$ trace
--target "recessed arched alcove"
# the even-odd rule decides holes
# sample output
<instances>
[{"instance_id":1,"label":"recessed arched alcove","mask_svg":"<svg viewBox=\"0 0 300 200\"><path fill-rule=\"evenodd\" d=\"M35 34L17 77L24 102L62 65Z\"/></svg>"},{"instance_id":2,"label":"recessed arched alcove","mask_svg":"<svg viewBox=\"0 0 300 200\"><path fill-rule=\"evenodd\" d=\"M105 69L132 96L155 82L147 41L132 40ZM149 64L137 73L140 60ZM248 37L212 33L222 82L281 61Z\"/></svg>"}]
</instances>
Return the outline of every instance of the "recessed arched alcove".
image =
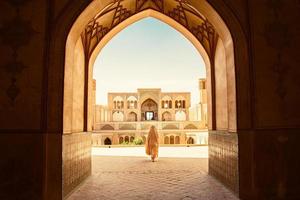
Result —
<instances>
[{"instance_id":1,"label":"recessed arched alcove","mask_svg":"<svg viewBox=\"0 0 300 200\"><path fill-rule=\"evenodd\" d=\"M218 150L223 149L230 151L231 147L222 142L224 137L229 138L232 145L237 147L237 134L238 123L247 127L247 121L243 119L243 114L237 113L238 102L244 104L242 87L247 89L248 85L241 85L235 84L242 78L247 78L247 45L237 19L231 14L229 9L217 9L223 6L218 3L214 5L218 12L206 1L176 1L166 0L161 4L165 5L161 8L153 7L152 1L148 1L140 8L136 7L138 0L108 1L95 0L88 5L75 3L68 8L70 12L61 16L64 20L58 23L59 28L53 29L53 36L54 40L52 45L53 57L58 57L53 62L54 69L50 74L55 74L55 70L64 72L64 81L55 83L56 79L50 77L49 82L53 88L57 83L59 88L63 87L63 104L60 108L63 138L63 149L66 149L67 140L71 137L73 141L83 142L75 139L79 135L89 141L88 132L92 129L89 120L91 113L91 92L93 65L95 58L102 48L114 35L127 26L140 19L151 16L168 24L180 32L192 42L202 56L206 64L207 78L208 104L210 139L210 160L209 165L210 173L218 178L226 185L237 192L239 184L238 169L238 150L234 150L235 155L230 152L222 157L228 156L234 160L223 159L215 154ZM93 44L93 48L87 48L87 43L83 42L88 38L84 34L88 30L90 23L94 24L96 18L105 13L104 24L110 24L108 29L102 26L103 35L95 41L90 40ZM197 31L198 25L210 25L215 32L214 45L201 39L203 33ZM189 19L190 15L185 16L185 22L170 13L178 4L193 13L203 21L194 20L197 18ZM128 15L114 23L114 17L108 13L109 8L121 5L131 11ZM73 189L89 172L78 172L78 180L74 186L63 183L64 196ZM233 179L229 178L222 179L228 172L226 167L218 171L215 166L220 165L227 166L236 163L230 171L236 174ZM64 61L64 67L60 69L56 60ZM64 181L68 179L68 171L63 170ZM68 154L63 151L63 161L68 158ZM196 26L191 26L184 23L194 21ZM61 56L62 48L65 44L65 54ZM79 164L74 161L67 164ZM226 25L222 18L226 18ZM87 158L86 162L90 162Z\"/></svg>"}]
</instances>

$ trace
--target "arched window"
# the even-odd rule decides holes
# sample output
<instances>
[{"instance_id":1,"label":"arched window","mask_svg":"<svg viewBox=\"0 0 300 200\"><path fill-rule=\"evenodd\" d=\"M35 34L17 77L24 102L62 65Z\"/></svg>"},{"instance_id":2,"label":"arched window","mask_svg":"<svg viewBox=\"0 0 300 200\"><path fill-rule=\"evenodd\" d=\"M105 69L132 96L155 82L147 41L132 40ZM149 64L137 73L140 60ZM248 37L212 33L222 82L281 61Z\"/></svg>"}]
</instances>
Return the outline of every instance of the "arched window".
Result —
<instances>
[{"instance_id":1,"label":"arched window","mask_svg":"<svg viewBox=\"0 0 300 200\"><path fill-rule=\"evenodd\" d=\"M183 100L182 103L182 108L185 108L185 100Z\"/></svg>"},{"instance_id":2,"label":"arched window","mask_svg":"<svg viewBox=\"0 0 300 200\"><path fill-rule=\"evenodd\" d=\"M167 111L163 113L162 116L162 120L165 121L171 121L172 120L172 116L170 112Z\"/></svg>"},{"instance_id":3,"label":"arched window","mask_svg":"<svg viewBox=\"0 0 300 200\"><path fill-rule=\"evenodd\" d=\"M119 137L119 144L122 144L124 140L123 141L123 137Z\"/></svg>"},{"instance_id":4,"label":"arched window","mask_svg":"<svg viewBox=\"0 0 300 200\"><path fill-rule=\"evenodd\" d=\"M191 137L189 137L187 143L188 144L194 144L194 139Z\"/></svg>"},{"instance_id":5,"label":"arched window","mask_svg":"<svg viewBox=\"0 0 300 200\"><path fill-rule=\"evenodd\" d=\"M137 98L134 96L129 96L127 99L127 108L130 109L136 109L137 108L137 104L136 101L137 103Z\"/></svg>"},{"instance_id":6,"label":"arched window","mask_svg":"<svg viewBox=\"0 0 300 200\"><path fill-rule=\"evenodd\" d=\"M178 103L178 108L182 108L182 100L179 100Z\"/></svg>"},{"instance_id":7,"label":"arched window","mask_svg":"<svg viewBox=\"0 0 300 200\"><path fill-rule=\"evenodd\" d=\"M170 142L169 143L169 138L170 137L166 136L164 138L164 144L169 144Z\"/></svg>"},{"instance_id":8,"label":"arched window","mask_svg":"<svg viewBox=\"0 0 300 200\"><path fill-rule=\"evenodd\" d=\"M174 136L170 136L170 144L174 144Z\"/></svg>"},{"instance_id":9,"label":"arched window","mask_svg":"<svg viewBox=\"0 0 300 200\"><path fill-rule=\"evenodd\" d=\"M124 114L122 112L116 111L118 112L114 112L113 115L113 121L124 121Z\"/></svg>"},{"instance_id":10,"label":"arched window","mask_svg":"<svg viewBox=\"0 0 300 200\"><path fill-rule=\"evenodd\" d=\"M134 108L137 109L137 101L134 101Z\"/></svg>"},{"instance_id":11,"label":"arched window","mask_svg":"<svg viewBox=\"0 0 300 200\"><path fill-rule=\"evenodd\" d=\"M180 138L181 137L177 136L175 138L175 144L180 144Z\"/></svg>"},{"instance_id":12,"label":"arched window","mask_svg":"<svg viewBox=\"0 0 300 200\"><path fill-rule=\"evenodd\" d=\"M125 136L125 142L128 143L129 143L129 137L127 136Z\"/></svg>"},{"instance_id":13,"label":"arched window","mask_svg":"<svg viewBox=\"0 0 300 200\"><path fill-rule=\"evenodd\" d=\"M104 144L107 145L111 145L112 143L110 138L106 138L104 141Z\"/></svg>"},{"instance_id":14,"label":"arched window","mask_svg":"<svg viewBox=\"0 0 300 200\"><path fill-rule=\"evenodd\" d=\"M173 101L169 100L169 108L172 108L172 102Z\"/></svg>"},{"instance_id":15,"label":"arched window","mask_svg":"<svg viewBox=\"0 0 300 200\"><path fill-rule=\"evenodd\" d=\"M178 108L178 104L179 106L177 99L175 102L175 108Z\"/></svg>"},{"instance_id":16,"label":"arched window","mask_svg":"<svg viewBox=\"0 0 300 200\"><path fill-rule=\"evenodd\" d=\"M130 142L133 142L134 141L134 137L132 135L130 138Z\"/></svg>"},{"instance_id":17,"label":"arched window","mask_svg":"<svg viewBox=\"0 0 300 200\"><path fill-rule=\"evenodd\" d=\"M152 99L148 99L146 100L142 103L141 108L142 121L146 120L150 121L151 120L155 120L159 119L157 117L158 109L159 105L153 100Z\"/></svg>"},{"instance_id":18,"label":"arched window","mask_svg":"<svg viewBox=\"0 0 300 200\"><path fill-rule=\"evenodd\" d=\"M135 112L131 112L128 114L127 121L137 121L137 114Z\"/></svg>"},{"instance_id":19,"label":"arched window","mask_svg":"<svg viewBox=\"0 0 300 200\"><path fill-rule=\"evenodd\" d=\"M161 108L164 108L164 105L165 101L162 101Z\"/></svg>"}]
</instances>

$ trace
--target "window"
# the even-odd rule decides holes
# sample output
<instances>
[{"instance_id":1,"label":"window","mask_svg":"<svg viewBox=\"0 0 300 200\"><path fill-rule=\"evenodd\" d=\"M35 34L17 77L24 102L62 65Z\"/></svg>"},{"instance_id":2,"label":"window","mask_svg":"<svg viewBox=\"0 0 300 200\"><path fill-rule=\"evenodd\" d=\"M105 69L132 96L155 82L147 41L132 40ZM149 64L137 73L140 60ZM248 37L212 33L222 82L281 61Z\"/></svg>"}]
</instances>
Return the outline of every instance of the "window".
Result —
<instances>
[{"instance_id":1,"label":"window","mask_svg":"<svg viewBox=\"0 0 300 200\"><path fill-rule=\"evenodd\" d=\"M174 144L174 136L170 136L170 144Z\"/></svg>"},{"instance_id":2,"label":"window","mask_svg":"<svg viewBox=\"0 0 300 200\"><path fill-rule=\"evenodd\" d=\"M146 120L154 120L154 112L146 112Z\"/></svg>"},{"instance_id":3,"label":"window","mask_svg":"<svg viewBox=\"0 0 300 200\"><path fill-rule=\"evenodd\" d=\"M123 142L123 137L120 137L119 140L119 144L122 144Z\"/></svg>"},{"instance_id":4,"label":"window","mask_svg":"<svg viewBox=\"0 0 300 200\"><path fill-rule=\"evenodd\" d=\"M180 138L181 137L177 136L175 138L175 144L180 144Z\"/></svg>"},{"instance_id":5,"label":"window","mask_svg":"<svg viewBox=\"0 0 300 200\"><path fill-rule=\"evenodd\" d=\"M130 139L131 144L134 140L134 137L132 135L130 138Z\"/></svg>"},{"instance_id":6,"label":"window","mask_svg":"<svg viewBox=\"0 0 300 200\"><path fill-rule=\"evenodd\" d=\"M129 136L125 136L125 142L128 143L129 143Z\"/></svg>"},{"instance_id":7,"label":"window","mask_svg":"<svg viewBox=\"0 0 300 200\"><path fill-rule=\"evenodd\" d=\"M169 108L172 108L172 101L170 99L169 104Z\"/></svg>"},{"instance_id":8,"label":"window","mask_svg":"<svg viewBox=\"0 0 300 200\"><path fill-rule=\"evenodd\" d=\"M111 145L112 143L110 139L111 138L107 138L104 140L104 144L107 145Z\"/></svg>"},{"instance_id":9,"label":"window","mask_svg":"<svg viewBox=\"0 0 300 200\"><path fill-rule=\"evenodd\" d=\"M165 136L164 140L164 144L169 144L169 137L167 136Z\"/></svg>"}]
</instances>

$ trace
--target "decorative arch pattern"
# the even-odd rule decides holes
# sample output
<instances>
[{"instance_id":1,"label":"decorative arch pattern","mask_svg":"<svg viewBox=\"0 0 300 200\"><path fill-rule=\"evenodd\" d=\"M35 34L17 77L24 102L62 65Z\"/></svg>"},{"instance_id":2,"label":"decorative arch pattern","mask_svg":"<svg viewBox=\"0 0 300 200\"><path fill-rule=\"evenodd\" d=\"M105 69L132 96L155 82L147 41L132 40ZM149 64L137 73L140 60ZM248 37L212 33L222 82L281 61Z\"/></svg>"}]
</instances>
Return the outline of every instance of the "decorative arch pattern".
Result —
<instances>
[{"instance_id":1,"label":"decorative arch pattern","mask_svg":"<svg viewBox=\"0 0 300 200\"><path fill-rule=\"evenodd\" d=\"M162 120L165 121L171 121L172 120L172 116L170 112L167 111L163 113L162 116Z\"/></svg>"},{"instance_id":2,"label":"decorative arch pattern","mask_svg":"<svg viewBox=\"0 0 300 200\"><path fill-rule=\"evenodd\" d=\"M137 114L134 112L130 112L127 117L127 121L137 121Z\"/></svg>"},{"instance_id":3,"label":"decorative arch pattern","mask_svg":"<svg viewBox=\"0 0 300 200\"><path fill-rule=\"evenodd\" d=\"M185 0L175 0L171 2L160 0L135 0L135 8L131 8L132 0L116 0L109 4L95 16L89 22L81 34L86 59L89 60L93 52L104 36L117 25L126 19L144 10L151 9L155 10L170 17L188 29L199 41L203 46L207 53L210 57L214 55L214 53L218 39L218 35L213 26L207 19Z\"/></svg>"},{"instance_id":4,"label":"decorative arch pattern","mask_svg":"<svg viewBox=\"0 0 300 200\"><path fill-rule=\"evenodd\" d=\"M123 112L116 111L115 113L114 111L112 118L113 116L113 121L124 121L124 116Z\"/></svg>"},{"instance_id":5,"label":"decorative arch pattern","mask_svg":"<svg viewBox=\"0 0 300 200\"><path fill-rule=\"evenodd\" d=\"M114 130L114 127L110 126L112 125L107 124L105 125L100 129L103 130Z\"/></svg>"},{"instance_id":6,"label":"decorative arch pattern","mask_svg":"<svg viewBox=\"0 0 300 200\"><path fill-rule=\"evenodd\" d=\"M192 124L189 124L185 126L184 129L197 129L197 127L196 126Z\"/></svg>"}]
</instances>

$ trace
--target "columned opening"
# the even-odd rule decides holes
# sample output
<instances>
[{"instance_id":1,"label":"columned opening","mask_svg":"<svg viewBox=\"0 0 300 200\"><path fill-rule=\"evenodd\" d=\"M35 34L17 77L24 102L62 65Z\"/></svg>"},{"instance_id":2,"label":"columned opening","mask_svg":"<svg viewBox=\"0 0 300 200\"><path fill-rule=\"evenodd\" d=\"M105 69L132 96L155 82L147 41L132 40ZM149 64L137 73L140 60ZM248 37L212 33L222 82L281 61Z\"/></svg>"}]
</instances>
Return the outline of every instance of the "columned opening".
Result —
<instances>
[{"instance_id":1,"label":"columned opening","mask_svg":"<svg viewBox=\"0 0 300 200\"><path fill-rule=\"evenodd\" d=\"M209 173L214 176L233 191L238 192L239 183L238 160L237 121L236 104L236 86L234 44L229 30L219 15L206 1L189 3L182 1L175 1L167 0L158 4L154 4L147 0L145 4L140 4L133 0L115 1L106 4L99 0L95 0L87 6L74 22L67 38L66 46L64 76L63 139L63 192L65 196L91 172L90 163L89 144L90 138L89 133L92 129L93 97L92 84L93 65L96 57L106 43L122 29L135 22L146 17L153 17L166 23L182 33L197 49L205 61L207 75L208 127L210 131L209 156ZM81 146L86 153L85 168L78 167L76 181L70 182L71 175L69 170L70 166L83 165L82 159L68 161L71 155L67 149L78 149L72 146ZM149 99L141 105L144 111L140 116L146 120L157 120L160 115L146 106L150 104L157 107L162 103ZM125 99L116 99L114 104L116 109L124 107ZM175 108L179 109L185 107L185 99L178 99ZM115 121L122 121L125 115L116 111ZM178 141L178 137L170 136L169 142L174 144ZM185 13L184 18L179 17L177 11ZM126 136L123 141L128 142L132 139ZM172 106L168 101L161 106ZM218 156L220 151L225 152L223 156ZM178 115L182 118L183 114L178 111ZM188 142L194 142L191 137ZM227 139L230 143L223 143ZM120 12L120 8L126 9ZM68 140L77 141L72 143ZM135 103L130 101L134 107ZM220 170L219 166L223 166Z\"/></svg>"}]
</instances>

